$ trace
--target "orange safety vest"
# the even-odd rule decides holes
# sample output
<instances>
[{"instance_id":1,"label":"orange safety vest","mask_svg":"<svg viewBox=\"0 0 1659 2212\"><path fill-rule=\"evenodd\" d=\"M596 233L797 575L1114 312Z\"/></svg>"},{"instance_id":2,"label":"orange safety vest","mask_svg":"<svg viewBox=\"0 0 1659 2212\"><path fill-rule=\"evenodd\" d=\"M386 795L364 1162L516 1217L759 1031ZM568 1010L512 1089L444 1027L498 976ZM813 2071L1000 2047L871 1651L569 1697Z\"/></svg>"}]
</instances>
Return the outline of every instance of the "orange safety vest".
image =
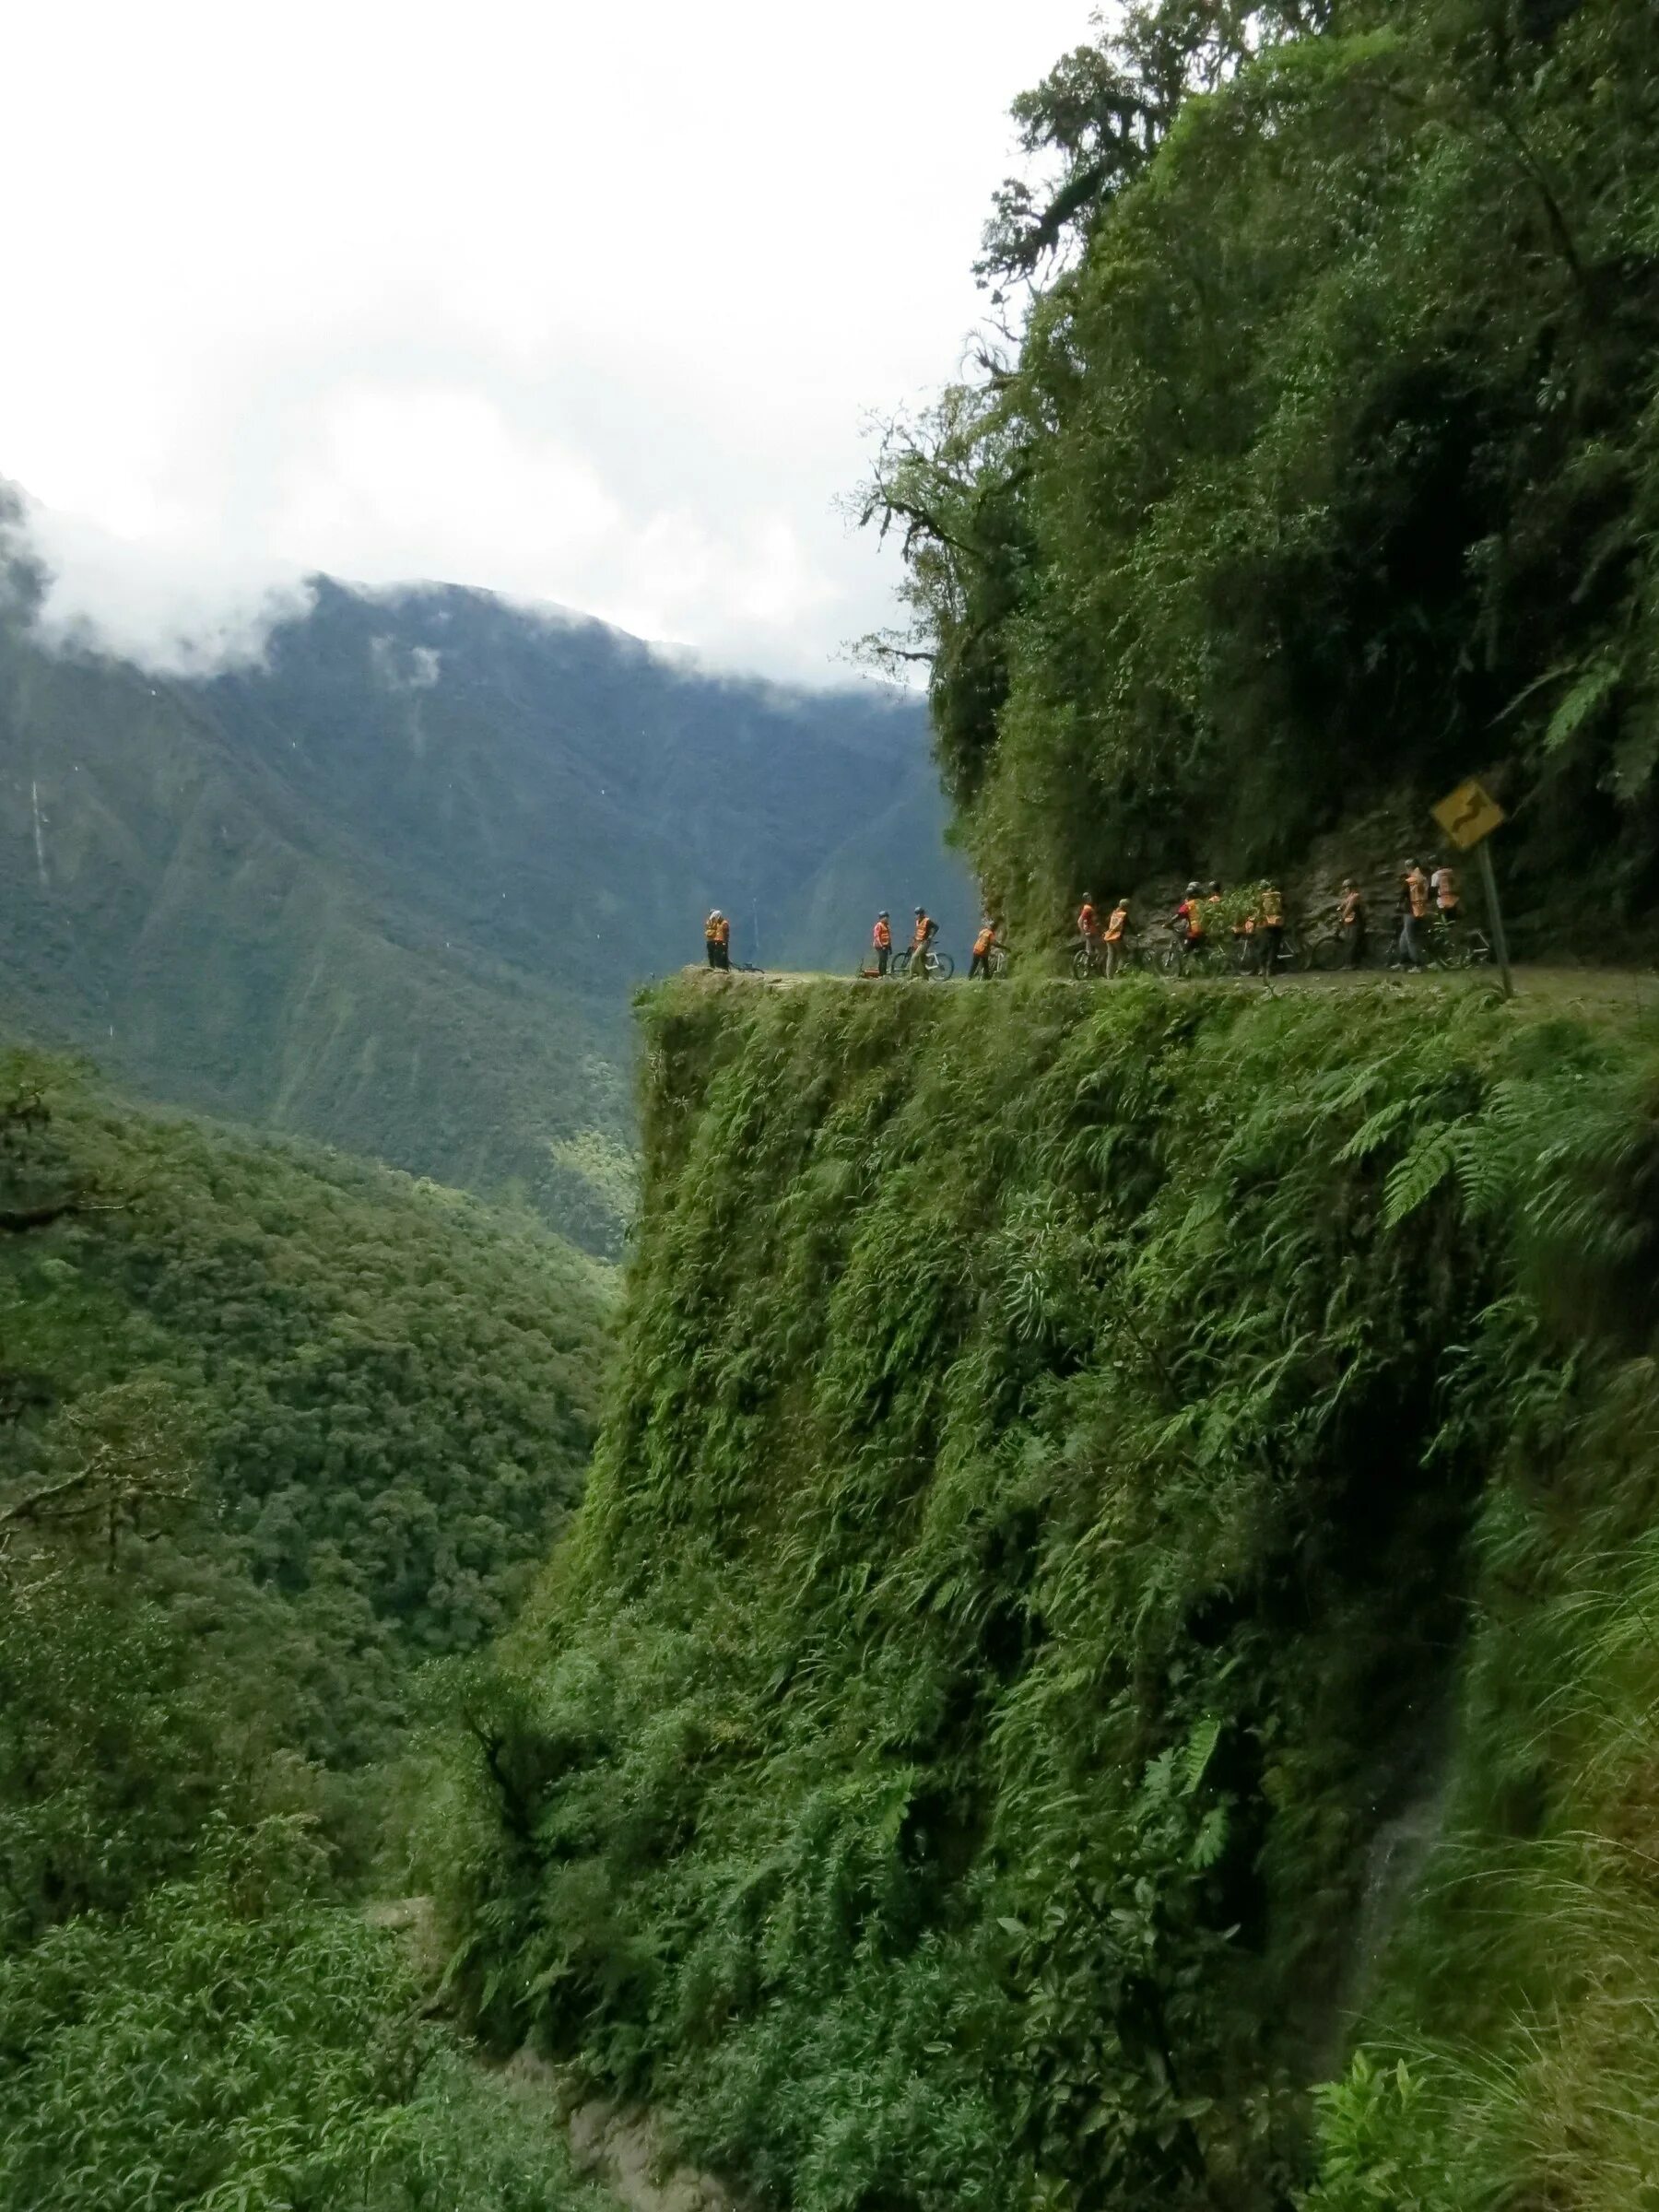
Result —
<instances>
[{"instance_id":1,"label":"orange safety vest","mask_svg":"<svg viewBox=\"0 0 1659 2212\"><path fill-rule=\"evenodd\" d=\"M994 924L986 924L978 933L972 949L975 957L982 956L987 953L994 940Z\"/></svg>"},{"instance_id":2,"label":"orange safety vest","mask_svg":"<svg viewBox=\"0 0 1659 2212\"><path fill-rule=\"evenodd\" d=\"M1436 888L1438 902L1442 912L1453 910L1459 904L1459 888L1456 875L1453 869L1442 866L1438 872L1439 880Z\"/></svg>"},{"instance_id":3,"label":"orange safety vest","mask_svg":"<svg viewBox=\"0 0 1659 2212\"><path fill-rule=\"evenodd\" d=\"M1200 904L1184 900L1177 912L1186 923L1186 933L1189 942L1203 938L1205 932L1205 920Z\"/></svg>"},{"instance_id":4,"label":"orange safety vest","mask_svg":"<svg viewBox=\"0 0 1659 2212\"><path fill-rule=\"evenodd\" d=\"M1107 942L1116 943L1122 940L1128 918L1129 909L1121 905L1113 909L1110 917L1106 935Z\"/></svg>"},{"instance_id":5,"label":"orange safety vest","mask_svg":"<svg viewBox=\"0 0 1659 2212\"><path fill-rule=\"evenodd\" d=\"M1341 922L1345 925L1351 926L1359 921L1364 895L1357 889L1344 893L1341 898L1339 910Z\"/></svg>"},{"instance_id":6,"label":"orange safety vest","mask_svg":"<svg viewBox=\"0 0 1659 2212\"><path fill-rule=\"evenodd\" d=\"M920 949L925 947L931 933L932 924L928 917L924 915L916 922L912 941L912 949Z\"/></svg>"},{"instance_id":7,"label":"orange safety vest","mask_svg":"<svg viewBox=\"0 0 1659 2212\"><path fill-rule=\"evenodd\" d=\"M729 941L730 924L728 919L711 914L705 924L705 935L707 943L724 945Z\"/></svg>"},{"instance_id":8,"label":"orange safety vest","mask_svg":"<svg viewBox=\"0 0 1659 2212\"><path fill-rule=\"evenodd\" d=\"M878 919L875 924L873 934L873 943L876 947L882 950L889 949L891 945L891 932L888 922Z\"/></svg>"},{"instance_id":9,"label":"orange safety vest","mask_svg":"<svg viewBox=\"0 0 1659 2212\"><path fill-rule=\"evenodd\" d=\"M1269 889L1262 894L1261 901L1262 920L1265 926L1282 926L1284 916L1282 894L1276 889Z\"/></svg>"},{"instance_id":10,"label":"orange safety vest","mask_svg":"<svg viewBox=\"0 0 1659 2212\"><path fill-rule=\"evenodd\" d=\"M1421 869L1411 871L1404 879L1412 916L1419 920L1427 915L1429 903L1429 883Z\"/></svg>"},{"instance_id":11,"label":"orange safety vest","mask_svg":"<svg viewBox=\"0 0 1659 2212\"><path fill-rule=\"evenodd\" d=\"M1098 914L1091 902L1085 902L1079 910L1077 920L1077 934L1086 938L1095 935L1098 924Z\"/></svg>"}]
</instances>

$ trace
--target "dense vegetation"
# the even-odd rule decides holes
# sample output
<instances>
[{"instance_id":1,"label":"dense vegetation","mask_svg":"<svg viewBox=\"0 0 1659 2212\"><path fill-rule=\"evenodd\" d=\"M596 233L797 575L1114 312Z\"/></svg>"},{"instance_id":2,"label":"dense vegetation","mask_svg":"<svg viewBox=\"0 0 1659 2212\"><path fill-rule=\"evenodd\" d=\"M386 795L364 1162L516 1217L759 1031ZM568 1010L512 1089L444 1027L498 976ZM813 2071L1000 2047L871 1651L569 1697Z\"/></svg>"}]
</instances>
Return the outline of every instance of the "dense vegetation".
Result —
<instances>
[{"instance_id":1,"label":"dense vegetation","mask_svg":"<svg viewBox=\"0 0 1659 2212\"><path fill-rule=\"evenodd\" d=\"M614 1401L583 1511L517 1631L465 1685L465 1734L432 1841L476 2017L509 2046L526 2033L620 2088L670 2101L695 2149L799 2212L1281 2206L1305 2189L1319 2210L1635 2206L1659 2177L1653 1879L1656 1589L1653 1195L1659 1167L1659 1050L1647 1031L1520 1015L1477 994L1171 993L1147 982L1095 995L1056 983L980 993L660 991L647 1008L646 1193Z\"/></svg>"},{"instance_id":2,"label":"dense vegetation","mask_svg":"<svg viewBox=\"0 0 1659 2212\"><path fill-rule=\"evenodd\" d=\"M1516 900L1606 949L1610 927L1659 903L1659 604L1653 562L1659 408L1659 70L1649 0L1136 0L1016 107L1026 146L1056 173L1052 194L1014 183L1000 196L982 270L1007 327L925 418L890 426L867 494L869 512L903 531L912 632L888 642L930 659L937 751L970 849L1022 939L1050 935L1088 883L1106 897L1150 874L1286 869L1322 828L1392 801L1407 822L1471 771L1486 774L1510 806Z\"/></svg>"},{"instance_id":3,"label":"dense vegetation","mask_svg":"<svg viewBox=\"0 0 1659 2212\"><path fill-rule=\"evenodd\" d=\"M137 1112L59 1065L14 1052L0 1065L0 2195L8 2206L307 2206L540 2207L547 2127L526 2115L517 2149L493 2141L520 2124L468 2086L453 2040L421 2027L394 1937L365 1927L350 1898L382 1848L426 1659L465 1653L500 1628L579 1490L593 1426L607 1294L600 1268L546 1232L495 1222L472 1200L382 1171Z\"/></svg>"},{"instance_id":4,"label":"dense vegetation","mask_svg":"<svg viewBox=\"0 0 1659 2212\"><path fill-rule=\"evenodd\" d=\"M701 916L717 901L735 915L737 957L800 966L850 964L878 906L927 898L959 935L971 922L964 873L941 842L946 810L928 760L921 702L877 688L814 695L694 672L606 628L448 588L366 595L319 581L312 611L276 629L263 665L197 681L160 677L92 653L43 651L8 594L0 494L0 1018L45 1042L66 1041L157 1097L309 1135L533 1210L596 1253L618 1250L629 1205L628 994L639 981L701 957Z\"/></svg>"}]
</instances>

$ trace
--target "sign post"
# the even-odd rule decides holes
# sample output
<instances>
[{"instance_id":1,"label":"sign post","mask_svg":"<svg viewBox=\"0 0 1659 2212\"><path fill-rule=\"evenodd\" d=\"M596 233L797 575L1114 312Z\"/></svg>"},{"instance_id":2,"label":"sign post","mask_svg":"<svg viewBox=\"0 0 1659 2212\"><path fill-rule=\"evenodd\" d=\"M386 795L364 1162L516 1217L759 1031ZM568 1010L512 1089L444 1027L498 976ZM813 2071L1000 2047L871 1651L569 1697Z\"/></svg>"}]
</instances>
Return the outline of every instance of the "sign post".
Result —
<instances>
[{"instance_id":1,"label":"sign post","mask_svg":"<svg viewBox=\"0 0 1659 2212\"><path fill-rule=\"evenodd\" d=\"M1476 848L1504 995L1514 995L1507 946L1488 838L1506 818L1504 811L1477 781L1469 779L1431 809L1435 819L1461 851Z\"/></svg>"}]
</instances>

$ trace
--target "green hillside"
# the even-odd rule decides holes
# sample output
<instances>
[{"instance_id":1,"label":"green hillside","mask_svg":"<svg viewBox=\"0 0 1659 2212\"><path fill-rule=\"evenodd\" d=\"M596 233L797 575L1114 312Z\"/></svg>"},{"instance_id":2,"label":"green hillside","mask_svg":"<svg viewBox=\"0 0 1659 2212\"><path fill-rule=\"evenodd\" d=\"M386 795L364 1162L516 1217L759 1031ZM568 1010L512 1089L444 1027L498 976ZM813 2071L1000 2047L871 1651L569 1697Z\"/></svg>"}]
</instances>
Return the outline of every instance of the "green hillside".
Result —
<instances>
[{"instance_id":1,"label":"green hillside","mask_svg":"<svg viewBox=\"0 0 1659 2212\"><path fill-rule=\"evenodd\" d=\"M89 653L42 653L18 610L0 621L0 1015L43 1040L78 1045L151 1095L305 1135L535 1210L594 1251L616 1251L628 1146L627 995L639 981L701 956L701 916L716 901L735 914L736 956L797 966L850 965L877 906L926 898L961 935L970 919L961 865L947 857L919 703L873 688L815 695L691 673L604 627L441 587L371 597L319 580L312 612L276 631L264 665L205 681L165 679Z\"/></svg>"},{"instance_id":2,"label":"green hillside","mask_svg":"<svg viewBox=\"0 0 1659 2212\"><path fill-rule=\"evenodd\" d=\"M460 1194L314 1152L263 1146L199 1123L144 1115L52 1063L14 1053L0 1070L0 1522L9 1565L45 1574L62 1547L109 1557L110 1579L152 1615L170 1665L190 1648L214 1667L271 1744L300 1755L319 1778L347 1777L396 1747L413 1662L473 1648L510 1619L519 1590L579 1489L594 1423L607 1289L598 1265L544 1232L506 1227ZM41 1722L8 1696L6 1708L27 1731Z\"/></svg>"},{"instance_id":3,"label":"green hillside","mask_svg":"<svg viewBox=\"0 0 1659 2212\"><path fill-rule=\"evenodd\" d=\"M422 1662L464 1654L502 1626L579 1492L594 1421L609 1294L602 1268L546 1232L494 1220L470 1198L373 1168L138 1111L58 1064L11 1051L0 1064L0 2189L7 2207L132 2212L157 2203L399 2212L463 2202L481 2212L574 2212L594 2201L572 2181L555 2124L479 2078L453 2033L431 2023L396 1936L368 1925L352 1900L382 1857L393 1867Z\"/></svg>"},{"instance_id":4,"label":"green hillside","mask_svg":"<svg viewBox=\"0 0 1659 2212\"><path fill-rule=\"evenodd\" d=\"M1326 0L1261 6L1137 0L1016 104L1016 120L1052 187L1008 186L988 229L982 273L1018 334L922 419L892 427L867 492L871 511L904 533L912 649L930 653L938 754L970 850L1025 942L1055 935L1082 886L1293 869L1316 835L1381 807L1427 837L1426 807L1473 771L1487 777L1512 814L1503 849L1517 914L1535 942L1606 952L1651 936L1658 889L1654 416L1659 401L1659 80L1649 0ZM1327 869L1395 864L1401 849L1337 846Z\"/></svg>"},{"instance_id":5,"label":"green hillside","mask_svg":"<svg viewBox=\"0 0 1659 2212\"><path fill-rule=\"evenodd\" d=\"M823 985L771 998L667 985L647 1007L646 1181L616 1389L582 1512L521 1626L464 1691L465 1748L432 1825L463 1983L487 2031L571 2055L604 2083L669 2104L694 2150L795 2212L1104 2212L1115 2206L1612 2210L1646 2202L1659 2174L1659 2077L1651 2012L1657 1692L1653 1213L1659 1038L1445 989L1267 995L1145 982L933 994Z\"/></svg>"}]
</instances>

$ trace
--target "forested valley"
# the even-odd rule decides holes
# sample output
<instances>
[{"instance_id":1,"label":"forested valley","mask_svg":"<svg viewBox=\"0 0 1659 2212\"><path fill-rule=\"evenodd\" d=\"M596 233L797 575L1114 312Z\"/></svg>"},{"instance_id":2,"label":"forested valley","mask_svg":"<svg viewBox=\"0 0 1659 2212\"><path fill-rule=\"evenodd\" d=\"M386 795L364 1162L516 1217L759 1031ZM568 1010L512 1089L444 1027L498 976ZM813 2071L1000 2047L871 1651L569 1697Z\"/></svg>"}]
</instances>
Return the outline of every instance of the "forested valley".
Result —
<instances>
[{"instance_id":1,"label":"forested valley","mask_svg":"<svg viewBox=\"0 0 1659 2212\"><path fill-rule=\"evenodd\" d=\"M495 2101L423 2005L399 1939L365 1921L362 1901L398 1881L424 1709L450 1665L502 1627L578 1494L594 1426L609 1298L606 1270L549 1234L495 1221L471 1199L375 1167L140 1112L74 1066L10 1049L0 1059L0 2192L6 2206L135 2212L138 2206L541 2207L559 2202L563 2155L549 2122Z\"/></svg>"}]
</instances>

